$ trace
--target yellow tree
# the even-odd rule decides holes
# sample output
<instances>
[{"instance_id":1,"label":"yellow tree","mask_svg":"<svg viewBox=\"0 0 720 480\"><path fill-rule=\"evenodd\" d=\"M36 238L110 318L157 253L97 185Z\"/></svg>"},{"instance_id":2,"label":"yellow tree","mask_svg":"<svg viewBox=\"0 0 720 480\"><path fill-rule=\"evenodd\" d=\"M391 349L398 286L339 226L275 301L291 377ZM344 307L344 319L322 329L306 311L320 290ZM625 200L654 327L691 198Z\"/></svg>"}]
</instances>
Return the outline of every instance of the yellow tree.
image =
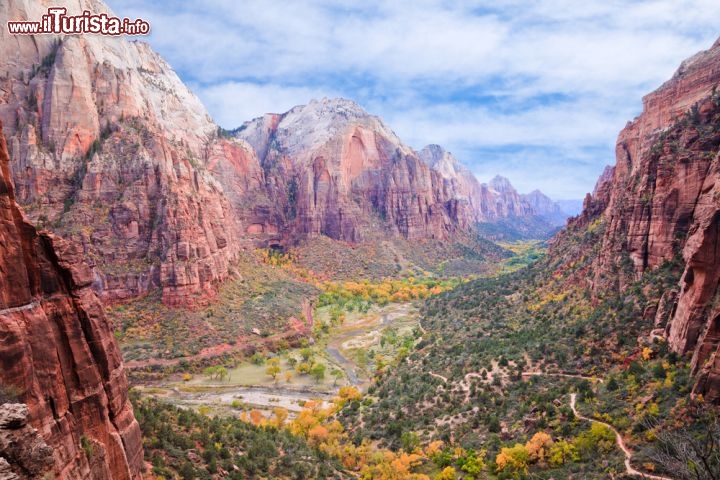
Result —
<instances>
[{"instance_id":1,"label":"yellow tree","mask_svg":"<svg viewBox=\"0 0 720 480\"><path fill-rule=\"evenodd\" d=\"M528 473L529 453L526 447L521 444L516 444L512 447L503 447L496 458L496 463L498 472L505 471L510 472L514 478L519 478Z\"/></svg>"},{"instance_id":2,"label":"yellow tree","mask_svg":"<svg viewBox=\"0 0 720 480\"><path fill-rule=\"evenodd\" d=\"M273 423L278 429L283 427L288 416L288 412L285 408L279 407L274 407L273 412L274 416Z\"/></svg>"},{"instance_id":3,"label":"yellow tree","mask_svg":"<svg viewBox=\"0 0 720 480\"><path fill-rule=\"evenodd\" d=\"M550 447L549 454L549 461L552 466L560 466L569 461L576 461L580 460L580 456L575 446L571 443L561 439L560 441L556 442Z\"/></svg>"},{"instance_id":4,"label":"yellow tree","mask_svg":"<svg viewBox=\"0 0 720 480\"><path fill-rule=\"evenodd\" d=\"M274 357L267 361L268 365L266 369L266 374L272 377L273 380L277 380L277 375L281 372L280 364L280 360L278 357Z\"/></svg>"},{"instance_id":5,"label":"yellow tree","mask_svg":"<svg viewBox=\"0 0 720 480\"><path fill-rule=\"evenodd\" d=\"M553 441L550 435L542 431L534 434L532 438L526 443L526 448L528 452L530 461L537 462L544 462L548 455L549 449L552 445Z\"/></svg>"},{"instance_id":6,"label":"yellow tree","mask_svg":"<svg viewBox=\"0 0 720 480\"><path fill-rule=\"evenodd\" d=\"M444 468L439 474L435 476L435 480L454 480L457 478L456 473L456 469L451 466L447 466L449 467Z\"/></svg>"}]
</instances>

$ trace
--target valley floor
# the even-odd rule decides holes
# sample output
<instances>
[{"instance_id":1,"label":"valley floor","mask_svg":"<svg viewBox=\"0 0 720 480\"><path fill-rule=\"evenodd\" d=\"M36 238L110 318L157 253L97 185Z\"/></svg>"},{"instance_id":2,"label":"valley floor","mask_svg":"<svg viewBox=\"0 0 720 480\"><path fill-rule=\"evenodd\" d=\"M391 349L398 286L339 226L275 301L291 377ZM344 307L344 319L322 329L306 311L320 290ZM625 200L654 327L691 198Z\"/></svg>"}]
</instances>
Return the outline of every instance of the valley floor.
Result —
<instances>
[{"instance_id":1,"label":"valley floor","mask_svg":"<svg viewBox=\"0 0 720 480\"><path fill-rule=\"evenodd\" d=\"M259 426L286 429L342 464L334 467L339 479L365 471L364 478L534 478L579 479L636 477L657 480L681 479L659 462L656 445L684 421L694 433L703 426L703 406L687 398L689 383L686 361L670 355L662 342L634 343L647 328L637 312L644 300L631 303L612 298L593 306L582 292L559 280L538 283L538 271L519 258L538 247L533 243L522 248L486 279L445 281L408 277L380 282L350 281L321 284L312 314L312 329L290 341L284 336L266 331L245 336L244 343L204 349L191 358L130 360L136 394L216 418L235 418ZM644 291L661 290L673 279L669 270L648 280ZM406 473L395 477L378 473L394 462L401 462ZM364 460L359 464L346 458L349 453Z\"/></svg>"}]
</instances>

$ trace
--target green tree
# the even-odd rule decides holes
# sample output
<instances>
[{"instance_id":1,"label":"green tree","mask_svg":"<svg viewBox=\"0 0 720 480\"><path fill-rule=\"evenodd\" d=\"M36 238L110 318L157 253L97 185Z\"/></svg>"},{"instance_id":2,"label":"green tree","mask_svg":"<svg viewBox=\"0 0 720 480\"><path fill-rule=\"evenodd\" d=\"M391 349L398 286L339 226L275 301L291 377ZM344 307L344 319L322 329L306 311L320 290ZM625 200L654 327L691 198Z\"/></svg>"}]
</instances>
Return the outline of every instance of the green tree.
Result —
<instances>
[{"instance_id":1,"label":"green tree","mask_svg":"<svg viewBox=\"0 0 720 480\"><path fill-rule=\"evenodd\" d=\"M417 433L408 431L402 433L401 438L402 449L411 454L420 444L420 439Z\"/></svg>"},{"instance_id":2,"label":"green tree","mask_svg":"<svg viewBox=\"0 0 720 480\"><path fill-rule=\"evenodd\" d=\"M317 384L325 378L326 366L321 363L315 363L311 368L309 373L316 380Z\"/></svg>"},{"instance_id":3,"label":"green tree","mask_svg":"<svg viewBox=\"0 0 720 480\"><path fill-rule=\"evenodd\" d=\"M615 435L609 427L600 423L594 422L591 426L589 430L582 432L577 438L575 442L577 449L581 452L584 457L590 458L594 458L598 451L602 453L606 453L610 451L615 447L616 439Z\"/></svg>"},{"instance_id":4,"label":"green tree","mask_svg":"<svg viewBox=\"0 0 720 480\"><path fill-rule=\"evenodd\" d=\"M301 358L302 356L303 361L308 362L313 356L313 352L311 348L307 347L301 349L300 352Z\"/></svg>"},{"instance_id":5,"label":"green tree","mask_svg":"<svg viewBox=\"0 0 720 480\"><path fill-rule=\"evenodd\" d=\"M224 380L228 375L228 371L225 367L221 366L211 366L206 368L205 368L203 372L207 377L211 379L215 379Z\"/></svg>"},{"instance_id":6,"label":"green tree","mask_svg":"<svg viewBox=\"0 0 720 480\"><path fill-rule=\"evenodd\" d=\"M277 375L281 372L280 362L279 358L273 356L267 363L268 365L266 369L266 374L272 377L273 380L277 380Z\"/></svg>"},{"instance_id":7,"label":"green tree","mask_svg":"<svg viewBox=\"0 0 720 480\"><path fill-rule=\"evenodd\" d=\"M265 362L265 357L259 352L257 352L252 355L251 360L252 363L258 365L263 365Z\"/></svg>"},{"instance_id":8,"label":"green tree","mask_svg":"<svg viewBox=\"0 0 720 480\"><path fill-rule=\"evenodd\" d=\"M332 372L332 376L334 377L334 381L333 386L337 386L338 381L342 378L343 378L344 374L340 369L333 369Z\"/></svg>"}]
</instances>

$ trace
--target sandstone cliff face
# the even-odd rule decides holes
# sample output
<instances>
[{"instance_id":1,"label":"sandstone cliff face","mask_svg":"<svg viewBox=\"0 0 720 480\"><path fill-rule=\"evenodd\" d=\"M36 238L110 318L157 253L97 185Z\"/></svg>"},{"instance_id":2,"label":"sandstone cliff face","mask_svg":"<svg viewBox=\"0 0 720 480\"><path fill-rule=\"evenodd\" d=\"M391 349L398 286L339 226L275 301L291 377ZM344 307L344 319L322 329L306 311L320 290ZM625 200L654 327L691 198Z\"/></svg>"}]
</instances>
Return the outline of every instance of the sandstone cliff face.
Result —
<instances>
[{"instance_id":1,"label":"sandstone cliff face","mask_svg":"<svg viewBox=\"0 0 720 480\"><path fill-rule=\"evenodd\" d=\"M548 197L537 190L527 195L522 195L518 193L507 178L498 175L488 183L480 183L472 173L465 167L451 154L438 145L428 145L418 153L419 157L434 170L440 173L444 181L448 184L446 188L460 198L467 201L471 210L469 214L476 222L491 222L499 220L517 218L547 217L557 221L556 215L560 220L560 224L564 224L565 216L557 205Z\"/></svg>"},{"instance_id":2,"label":"sandstone cliff face","mask_svg":"<svg viewBox=\"0 0 720 480\"><path fill-rule=\"evenodd\" d=\"M696 391L716 400L720 400L720 312L718 290L720 279L720 100L716 90L720 83L720 40L710 49L684 62L673 78L643 100L644 111L620 133L617 144L617 160L614 168L605 172L592 196L586 198L584 212L575 223L580 224L601 218L606 227L601 247L593 266L595 293L611 287L621 288L644 272L681 255L685 267L678 292L666 292L657 311L657 325L665 328L670 346L675 352L693 354L693 372L699 375ZM619 284L613 286L611 279L617 279L619 271Z\"/></svg>"},{"instance_id":3,"label":"sandstone cliff face","mask_svg":"<svg viewBox=\"0 0 720 480\"><path fill-rule=\"evenodd\" d=\"M0 32L0 55L8 60L0 78L0 115L9 144L17 197L32 220L56 230L82 247L94 269L95 285L105 299L120 299L138 295L153 287L162 287L166 303L183 303L212 293L214 286L228 275L228 267L236 257L238 226L230 204L219 184L205 166L208 152L217 152L222 146L207 147L216 140L217 130L198 99L185 87L166 62L143 43L93 35L58 38L51 36L10 36L3 28ZM11 1L0 4L0 17L4 20L39 19L46 7L40 2ZM63 3L73 15L86 9L98 13L109 11L101 1L77 0Z\"/></svg>"},{"instance_id":4,"label":"sandstone cliff face","mask_svg":"<svg viewBox=\"0 0 720 480\"><path fill-rule=\"evenodd\" d=\"M417 153L406 145L378 118L370 115L353 102L342 99L324 99L299 106L282 115L270 114L248 122L235 132L235 139L251 147L262 169L267 187L266 197L277 201L264 210L269 221L258 223L254 232L277 231L279 238L296 240L318 235L353 242L369 241L378 238L396 237L408 239L432 238L447 239L457 230L470 231L477 222L488 222L514 217L523 218L535 216L533 209L504 178L498 177L488 185L482 184L450 154L437 145L429 145ZM227 191L233 190L226 180L221 179Z\"/></svg>"},{"instance_id":5,"label":"sandstone cliff face","mask_svg":"<svg viewBox=\"0 0 720 480\"><path fill-rule=\"evenodd\" d=\"M488 208L487 218L527 217L533 216L535 213L530 205L521 198L508 179L499 175L490 180L488 185L492 196L491 207Z\"/></svg>"},{"instance_id":6,"label":"sandstone cliff face","mask_svg":"<svg viewBox=\"0 0 720 480\"><path fill-rule=\"evenodd\" d=\"M15 202L5 139L0 134L0 242L3 252L0 261L0 386L16 388L22 401L28 405L28 421L53 450L53 471L57 478L90 479L139 479L143 460L140 431L128 399L128 388L119 350L99 300L91 288L92 272L81 260L82 254L74 246L48 233L40 233L27 221Z\"/></svg>"},{"instance_id":7,"label":"sandstone cliff face","mask_svg":"<svg viewBox=\"0 0 720 480\"><path fill-rule=\"evenodd\" d=\"M479 183L473 174L448 152L438 145L428 145L418 153L422 160L441 175L446 185L447 190L468 203L470 208L468 214L475 222L492 222L498 220L512 218L527 218L541 215L540 211L534 209L528 198L519 194L507 178L498 175L488 183ZM550 198L542 196L551 203Z\"/></svg>"},{"instance_id":8,"label":"sandstone cliff face","mask_svg":"<svg viewBox=\"0 0 720 480\"><path fill-rule=\"evenodd\" d=\"M352 101L323 99L293 109L282 115L271 114L247 123L237 131L236 137L252 147L265 174L268 197L276 200L268 214L280 224L267 223L282 234L282 238L293 241L319 235L351 242L368 241L390 235L408 239L429 238L445 238L454 230L469 226L458 205L463 202L447 189L441 176L430 168L376 117L370 116Z\"/></svg>"}]
</instances>

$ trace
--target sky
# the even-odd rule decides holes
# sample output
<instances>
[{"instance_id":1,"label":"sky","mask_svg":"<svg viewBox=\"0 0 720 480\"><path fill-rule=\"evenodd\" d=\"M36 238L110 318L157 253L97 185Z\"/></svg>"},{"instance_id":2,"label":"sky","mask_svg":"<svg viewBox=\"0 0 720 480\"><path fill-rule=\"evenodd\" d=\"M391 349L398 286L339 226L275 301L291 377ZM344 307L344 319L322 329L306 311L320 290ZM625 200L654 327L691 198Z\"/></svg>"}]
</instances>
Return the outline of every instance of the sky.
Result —
<instances>
[{"instance_id":1,"label":"sky","mask_svg":"<svg viewBox=\"0 0 720 480\"><path fill-rule=\"evenodd\" d=\"M710 47L720 34L720 0L503 0L499 1L447 0L296 0L190 1L106 0L117 15L149 21L152 33L145 38L171 65L203 102L216 122L229 130L265 113L281 113L315 99L338 96L354 100L372 114L380 116L405 143L418 150L431 142L442 145L473 171L481 182L498 174L505 175L522 194L538 188L555 199L579 199L591 190L605 165L614 164L615 138L624 125L642 111L641 98L671 77L683 59Z\"/></svg>"}]
</instances>

